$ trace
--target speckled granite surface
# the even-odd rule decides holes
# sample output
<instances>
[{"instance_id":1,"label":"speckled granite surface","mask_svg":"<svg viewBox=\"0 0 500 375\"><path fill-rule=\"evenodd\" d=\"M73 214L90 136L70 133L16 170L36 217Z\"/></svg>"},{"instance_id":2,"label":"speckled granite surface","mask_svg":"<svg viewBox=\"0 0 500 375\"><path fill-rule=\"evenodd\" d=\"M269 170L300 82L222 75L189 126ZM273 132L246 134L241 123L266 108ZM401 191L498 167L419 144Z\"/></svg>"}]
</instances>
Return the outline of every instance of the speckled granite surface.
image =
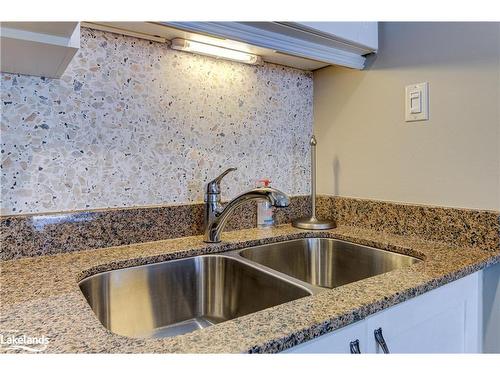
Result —
<instances>
[{"instance_id":1,"label":"speckled granite surface","mask_svg":"<svg viewBox=\"0 0 500 375\"><path fill-rule=\"evenodd\" d=\"M339 225L350 225L400 235L408 235L430 240L449 243L461 247L471 247L485 250L496 251L500 250L500 212L495 211L454 208L401 203L344 197L321 195L317 199L318 217L333 219Z\"/></svg>"},{"instance_id":2,"label":"speckled granite surface","mask_svg":"<svg viewBox=\"0 0 500 375\"><path fill-rule=\"evenodd\" d=\"M460 248L454 245L430 241L414 237L391 234L355 227L341 226L330 231L310 233L285 225L269 230L251 229L224 233L224 243L208 246L198 237L190 237L118 247L20 259L1 262L0 327L3 332L15 330L31 336L45 335L50 341L45 351L49 353L71 352L104 353L181 353L277 352L348 324L381 310L464 276L500 260L500 251L486 251L476 248ZM299 238L305 236L321 236L338 238L416 256L424 260L418 264L343 286L248 315L188 334L167 339L133 339L112 334L102 326L87 304L77 285L78 281L85 276L101 271L200 254L212 253L281 240Z\"/></svg>"},{"instance_id":3,"label":"speckled granite surface","mask_svg":"<svg viewBox=\"0 0 500 375\"><path fill-rule=\"evenodd\" d=\"M44 215L20 215L0 217L0 260L15 259L26 256L44 255L152 241L188 236L200 235L203 231L203 203L196 204L122 209L117 209L56 213ZM308 196L291 197L289 207L276 210L276 220L279 225L289 223L295 218L310 214L310 200ZM227 222L226 230L235 230L256 227L256 202L248 202L237 209Z\"/></svg>"},{"instance_id":4,"label":"speckled granite surface","mask_svg":"<svg viewBox=\"0 0 500 375\"><path fill-rule=\"evenodd\" d=\"M44 215L0 216L0 260L16 259L25 256L42 255L160 240L201 234L203 223L203 204L103 210L80 212L72 212ZM460 247L471 247L494 251L500 249L500 213L495 211L473 210L405 204L331 196L318 196L318 217L333 219L339 225L356 226L394 234L415 236L430 240L451 243ZM279 224L289 223L295 218L310 215L309 196L296 196L291 198L291 204L288 208L276 210L276 217ZM256 219L255 203L250 203L241 207L228 221L227 230L235 230L255 227Z\"/></svg>"}]
</instances>

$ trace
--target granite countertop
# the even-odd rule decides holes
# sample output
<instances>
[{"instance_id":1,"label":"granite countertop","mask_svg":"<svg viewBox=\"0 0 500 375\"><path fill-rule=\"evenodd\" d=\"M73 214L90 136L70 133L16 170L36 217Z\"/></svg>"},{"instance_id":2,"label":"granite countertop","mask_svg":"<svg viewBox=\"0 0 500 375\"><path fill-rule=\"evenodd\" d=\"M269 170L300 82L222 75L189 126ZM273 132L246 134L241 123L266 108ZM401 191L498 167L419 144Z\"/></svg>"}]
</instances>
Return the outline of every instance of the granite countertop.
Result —
<instances>
[{"instance_id":1,"label":"granite countertop","mask_svg":"<svg viewBox=\"0 0 500 375\"><path fill-rule=\"evenodd\" d=\"M0 289L0 332L14 331L33 337L44 335L50 340L45 353L59 352L112 353L190 353L277 352L359 320L371 314L416 296L500 261L500 252L457 247L453 245L404 236L394 235L356 227L342 226L332 230L319 232L303 231L285 225L270 229L251 229L223 233L223 243L212 245L203 244L201 236L188 237L123 246L28 258L1 262ZM341 239L415 256L424 260L414 265L353 283L218 324L205 329L179 336L161 339L136 339L116 335L104 328L93 313L79 289L78 283L82 278L102 271L202 254L226 251L266 243L303 237L327 237Z\"/></svg>"}]
</instances>

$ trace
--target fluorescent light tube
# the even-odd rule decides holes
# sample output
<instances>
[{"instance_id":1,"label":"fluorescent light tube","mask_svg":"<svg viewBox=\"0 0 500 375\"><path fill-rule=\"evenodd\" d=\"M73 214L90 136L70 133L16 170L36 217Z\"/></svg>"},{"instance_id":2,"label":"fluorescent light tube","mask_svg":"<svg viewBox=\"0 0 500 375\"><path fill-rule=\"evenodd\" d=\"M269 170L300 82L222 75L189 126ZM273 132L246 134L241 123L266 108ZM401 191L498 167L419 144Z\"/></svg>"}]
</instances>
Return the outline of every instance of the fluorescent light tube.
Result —
<instances>
[{"instance_id":1,"label":"fluorescent light tube","mask_svg":"<svg viewBox=\"0 0 500 375\"><path fill-rule=\"evenodd\" d=\"M262 64L262 58L259 56L245 52L235 50L227 48L204 43L195 41L187 40L179 38L176 38L171 41L171 49L189 52L219 58L255 65Z\"/></svg>"}]
</instances>

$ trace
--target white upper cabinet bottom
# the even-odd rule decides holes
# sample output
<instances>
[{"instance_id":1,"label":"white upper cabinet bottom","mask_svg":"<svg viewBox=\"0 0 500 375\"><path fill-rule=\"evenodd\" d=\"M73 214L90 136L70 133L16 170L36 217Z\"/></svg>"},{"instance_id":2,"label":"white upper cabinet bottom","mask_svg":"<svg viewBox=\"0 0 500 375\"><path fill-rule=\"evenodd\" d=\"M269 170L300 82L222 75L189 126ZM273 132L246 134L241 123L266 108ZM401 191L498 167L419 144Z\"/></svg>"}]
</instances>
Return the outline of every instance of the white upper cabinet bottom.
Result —
<instances>
[{"instance_id":1,"label":"white upper cabinet bottom","mask_svg":"<svg viewBox=\"0 0 500 375\"><path fill-rule=\"evenodd\" d=\"M1 50L1 72L15 73L53 78L60 78L80 47L80 24L76 22L2 22L0 26Z\"/></svg>"},{"instance_id":2,"label":"white upper cabinet bottom","mask_svg":"<svg viewBox=\"0 0 500 375\"><path fill-rule=\"evenodd\" d=\"M165 22L164 25L182 30L229 39L270 50L271 54L263 56L264 60L272 62L272 53L279 53L325 63L319 67L334 64L359 69L364 67L365 55L377 50L373 47L378 45L378 35L377 22L367 28L366 23L359 22L353 23L348 27L335 22L326 22L319 26L314 23L274 22ZM342 35L332 34L336 31L342 32ZM366 40L371 46L363 44Z\"/></svg>"},{"instance_id":3,"label":"white upper cabinet bottom","mask_svg":"<svg viewBox=\"0 0 500 375\"><path fill-rule=\"evenodd\" d=\"M261 56L264 61L293 67L305 70L315 70L332 64L358 69L363 69L365 61L365 55L376 51L378 47L378 22L314 22L310 23L288 22L169 22L103 22L83 23L88 27L101 28L118 33L125 33L140 37L169 40L179 38L197 41L222 47L240 50Z\"/></svg>"},{"instance_id":4,"label":"white upper cabinet bottom","mask_svg":"<svg viewBox=\"0 0 500 375\"><path fill-rule=\"evenodd\" d=\"M366 54L376 52L378 47L378 22L94 22L82 24L86 26L161 42L165 42L177 38L192 40L227 48L236 49L240 47L243 51L259 55L265 61L306 70L314 70L330 65L338 65L358 69L364 68ZM2 22L1 27L1 71L55 78L60 78L79 48L80 22Z\"/></svg>"},{"instance_id":5,"label":"white upper cabinet bottom","mask_svg":"<svg viewBox=\"0 0 500 375\"><path fill-rule=\"evenodd\" d=\"M288 24L311 32L315 32L321 35L330 36L335 38L344 40L347 44L357 45L365 48L369 51L378 51L378 22L293 22Z\"/></svg>"}]
</instances>

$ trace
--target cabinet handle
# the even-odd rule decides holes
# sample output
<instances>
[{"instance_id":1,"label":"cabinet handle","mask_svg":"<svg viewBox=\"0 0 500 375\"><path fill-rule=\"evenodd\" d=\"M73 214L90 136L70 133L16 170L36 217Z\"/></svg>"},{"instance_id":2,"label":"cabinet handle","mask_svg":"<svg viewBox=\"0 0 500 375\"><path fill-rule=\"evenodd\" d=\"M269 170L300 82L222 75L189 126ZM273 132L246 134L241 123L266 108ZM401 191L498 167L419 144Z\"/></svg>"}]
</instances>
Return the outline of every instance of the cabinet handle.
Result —
<instances>
[{"instance_id":1,"label":"cabinet handle","mask_svg":"<svg viewBox=\"0 0 500 375\"><path fill-rule=\"evenodd\" d=\"M382 349L382 350L385 354L389 354L389 350L382 333L382 328L379 328L374 331L374 335L375 339L378 344Z\"/></svg>"},{"instance_id":2,"label":"cabinet handle","mask_svg":"<svg viewBox=\"0 0 500 375\"><path fill-rule=\"evenodd\" d=\"M350 353L353 354L361 354L360 348L359 345L359 340L357 339L355 340L350 342Z\"/></svg>"}]
</instances>

